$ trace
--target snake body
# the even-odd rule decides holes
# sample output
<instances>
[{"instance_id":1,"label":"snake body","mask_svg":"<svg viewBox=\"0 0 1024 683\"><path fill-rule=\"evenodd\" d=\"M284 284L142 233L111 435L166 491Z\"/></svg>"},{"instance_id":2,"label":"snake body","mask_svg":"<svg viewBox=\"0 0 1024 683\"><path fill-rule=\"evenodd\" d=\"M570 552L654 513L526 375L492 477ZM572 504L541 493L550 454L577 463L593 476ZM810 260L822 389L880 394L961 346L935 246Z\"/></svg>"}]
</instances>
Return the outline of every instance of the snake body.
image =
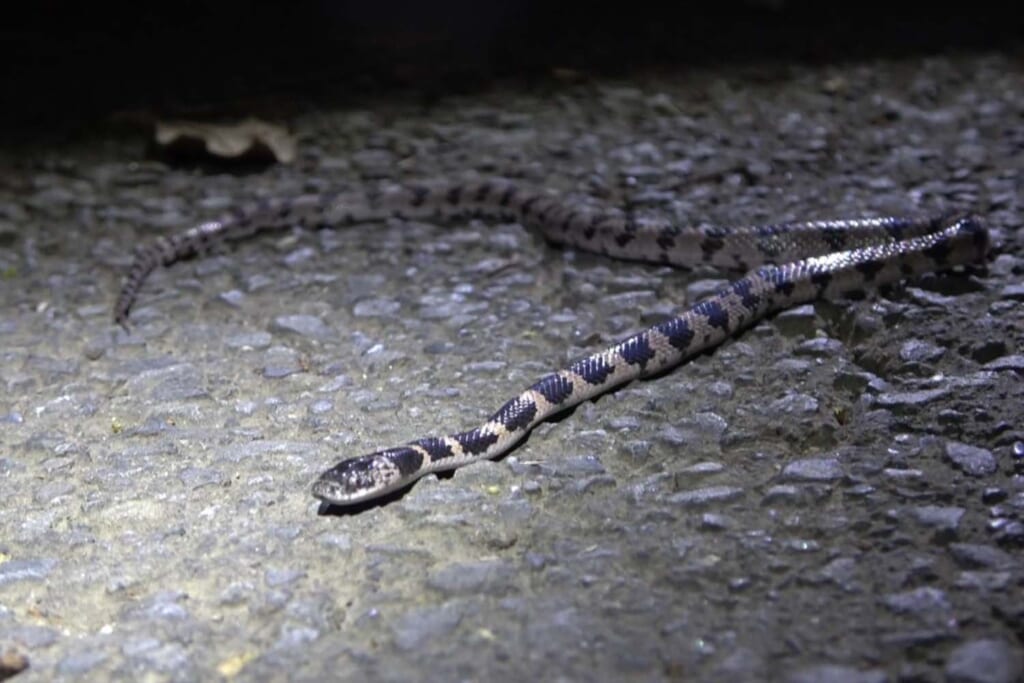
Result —
<instances>
[{"instance_id":1,"label":"snake body","mask_svg":"<svg viewBox=\"0 0 1024 683\"><path fill-rule=\"evenodd\" d=\"M682 228L668 220L638 220L621 211L570 201L549 192L500 178L457 183L429 182L392 186L372 191L267 199L181 233L161 237L137 250L115 306L114 320L125 327L130 309L151 270L203 253L216 244L249 237L261 231L295 225L322 227L392 219L448 220L469 216L514 220L539 231L549 241L619 258L685 266L705 263L748 273L679 314L544 376L496 411L484 424L451 435L418 439L408 444L342 460L319 476L312 488L313 495L329 504L344 505L363 502L405 487L428 473L446 471L506 453L540 422L625 383L662 372L721 342L771 313L822 297L829 297L983 259L988 249L988 233L976 217L966 214L914 217L888 217L782 223L730 229L711 227Z\"/></svg>"}]
</instances>

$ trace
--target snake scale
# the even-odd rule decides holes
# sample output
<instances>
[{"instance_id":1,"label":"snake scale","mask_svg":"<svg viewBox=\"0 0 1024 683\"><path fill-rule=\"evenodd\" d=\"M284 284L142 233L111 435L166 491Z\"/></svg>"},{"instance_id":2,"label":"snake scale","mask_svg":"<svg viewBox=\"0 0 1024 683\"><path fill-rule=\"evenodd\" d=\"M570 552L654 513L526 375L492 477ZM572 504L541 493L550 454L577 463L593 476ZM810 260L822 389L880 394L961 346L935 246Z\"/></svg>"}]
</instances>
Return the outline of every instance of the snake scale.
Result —
<instances>
[{"instance_id":1,"label":"snake scale","mask_svg":"<svg viewBox=\"0 0 1024 683\"><path fill-rule=\"evenodd\" d=\"M157 267L202 254L215 245L252 236L261 231L291 226L326 227L392 219L448 220L471 217L516 221L539 232L550 242L623 259L684 266L703 263L747 273L724 288L677 315L544 376L498 409L484 424L452 435L422 438L408 444L342 460L319 476L311 489L314 496L333 505L362 503L407 486L428 473L446 471L504 454L545 419L632 380L662 372L719 343L771 313L821 297L828 297L984 259L988 249L988 233L978 218L968 214L794 222L729 229L713 227L682 228L668 220L635 219L626 212L570 201L551 192L502 178L462 182L423 182L388 186L367 191L266 199L177 234L160 237L138 248L114 309L115 321L126 327L129 311L147 276Z\"/></svg>"}]
</instances>

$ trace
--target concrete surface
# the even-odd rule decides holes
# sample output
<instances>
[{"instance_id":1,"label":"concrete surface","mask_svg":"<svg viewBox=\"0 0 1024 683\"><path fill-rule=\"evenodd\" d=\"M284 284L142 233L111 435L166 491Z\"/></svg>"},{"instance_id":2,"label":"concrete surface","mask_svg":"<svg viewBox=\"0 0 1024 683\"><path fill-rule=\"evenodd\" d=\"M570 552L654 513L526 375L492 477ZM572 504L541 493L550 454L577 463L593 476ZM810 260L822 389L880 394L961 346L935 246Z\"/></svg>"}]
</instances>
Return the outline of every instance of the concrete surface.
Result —
<instances>
[{"instance_id":1,"label":"concrete surface","mask_svg":"<svg viewBox=\"0 0 1024 683\"><path fill-rule=\"evenodd\" d=\"M3 158L0 194L0 649L29 664L16 680L550 680L1015 681L1022 676L1024 496L1022 185L1024 181L1024 70L1006 55L957 55L818 67L750 67L495 89L433 104L382 100L347 110L309 111L295 121L301 161L249 175L175 168L143 158L144 141L113 135ZM626 387L541 428L510 457L423 480L402 498L352 514L322 514L308 487L318 473L341 457L473 425L539 375L686 305L724 275L654 268L552 249L517 225L395 223L342 231L288 232L255 240L154 274L135 307L130 334L112 325L109 314L133 246L259 196L466 173L510 175L689 221L725 223L965 208L982 214L999 242L987 268L917 281L858 301L825 302L783 313L664 377Z\"/></svg>"}]
</instances>

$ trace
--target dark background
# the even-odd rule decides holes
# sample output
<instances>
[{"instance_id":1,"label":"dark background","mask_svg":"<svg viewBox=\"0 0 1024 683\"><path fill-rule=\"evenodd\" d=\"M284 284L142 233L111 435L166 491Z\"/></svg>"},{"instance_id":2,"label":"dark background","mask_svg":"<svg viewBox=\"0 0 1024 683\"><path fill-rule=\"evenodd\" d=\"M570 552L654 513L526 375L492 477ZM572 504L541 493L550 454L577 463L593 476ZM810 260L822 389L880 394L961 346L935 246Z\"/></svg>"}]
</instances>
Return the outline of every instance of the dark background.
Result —
<instances>
[{"instance_id":1,"label":"dark background","mask_svg":"<svg viewBox=\"0 0 1024 683\"><path fill-rule=\"evenodd\" d=\"M422 97L484 88L498 79L584 78L595 74L625 74L634 69L745 62L845 60L953 50L1019 49L1024 25L1010 3L981 1L944 8L941 3L891 2L884 5L787 0L722 0L716 3L580 2L437 0L255 2L251 0L177 0L159 3L68 3L45 1L6 6L0 28L0 84L3 94L0 121L7 136L72 130L118 117L246 112L307 102L335 102L358 96L408 89Z\"/></svg>"}]
</instances>

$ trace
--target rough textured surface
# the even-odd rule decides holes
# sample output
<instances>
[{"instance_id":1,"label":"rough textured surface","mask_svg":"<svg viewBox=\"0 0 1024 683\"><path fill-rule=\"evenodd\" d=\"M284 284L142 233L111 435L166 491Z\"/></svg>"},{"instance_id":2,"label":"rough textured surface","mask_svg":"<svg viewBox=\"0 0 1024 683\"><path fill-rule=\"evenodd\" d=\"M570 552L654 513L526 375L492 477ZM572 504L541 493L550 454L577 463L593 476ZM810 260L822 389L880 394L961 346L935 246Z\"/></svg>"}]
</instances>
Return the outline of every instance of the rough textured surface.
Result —
<instances>
[{"instance_id":1,"label":"rough textured surface","mask_svg":"<svg viewBox=\"0 0 1024 683\"><path fill-rule=\"evenodd\" d=\"M1024 77L1004 56L976 56L825 67L690 73L443 99L429 109L400 103L306 114L296 122L301 163L255 175L205 174L144 162L137 144L103 138L6 161L0 184L0 482L0 650L28 657L26 678L208 679L213 676L380 679L537 679L558 670L569 679L647 680L984 680L984 670L1019 676L1024 531L1021 222ZM971 207L986 217L1002 246L987 272L926 278L862 301L821 303L776 318L661 378L632 385L541 428L509 458L419 482L405 497L354 514L321 516L307 489L314 475L337 458L477 423L510 396L550 369L647 324L713 287L720 273L649 268L548 248L516 225L394 223L344 231L286 232L153 274L126 333L110 323L111 305L133 244L259 196L340 187L382 177L444 176L469 170L513 175L686 220L726 223Z\"/></svg>"}]
</instances>

